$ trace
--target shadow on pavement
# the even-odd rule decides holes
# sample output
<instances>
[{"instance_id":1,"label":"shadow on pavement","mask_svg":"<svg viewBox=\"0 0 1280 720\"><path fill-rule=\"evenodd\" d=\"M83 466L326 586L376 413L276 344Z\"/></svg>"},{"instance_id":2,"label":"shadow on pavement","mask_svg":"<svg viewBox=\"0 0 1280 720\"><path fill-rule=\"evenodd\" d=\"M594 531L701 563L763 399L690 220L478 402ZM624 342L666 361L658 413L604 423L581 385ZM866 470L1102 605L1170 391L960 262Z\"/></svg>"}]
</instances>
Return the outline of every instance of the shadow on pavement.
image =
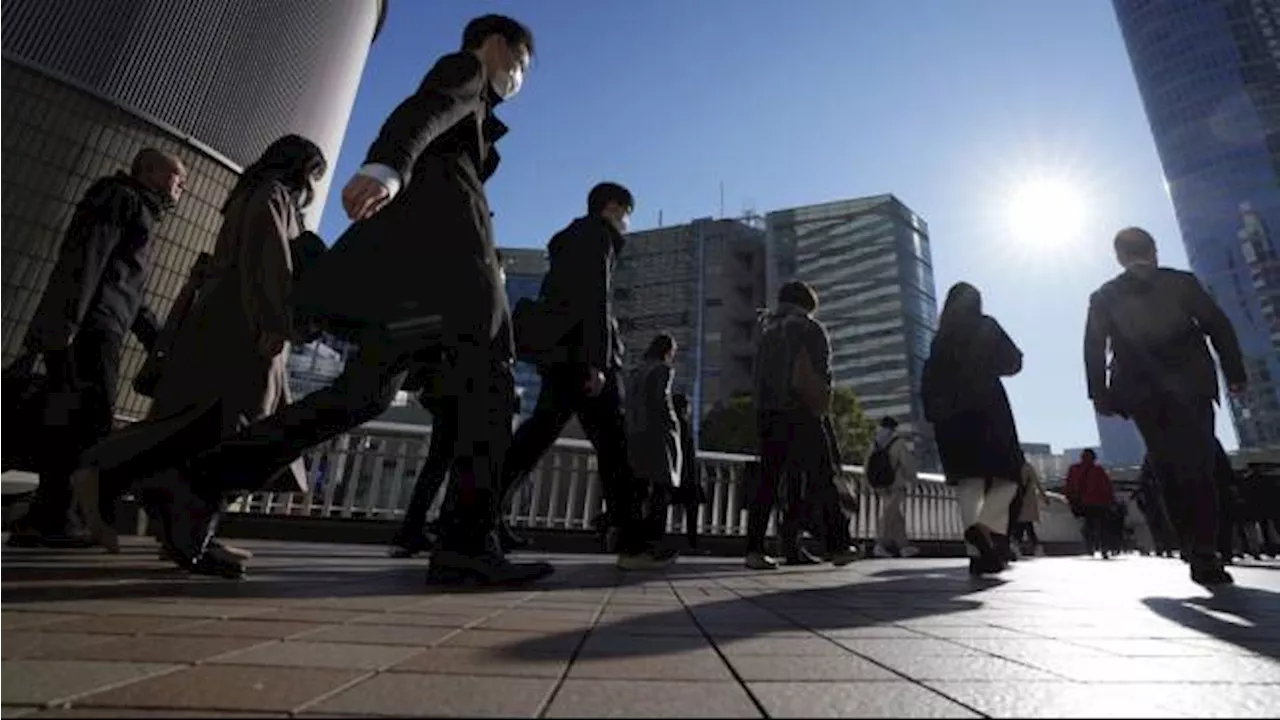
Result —
<instances>
[{"instance_id":1,"label":"shadow on pavement","mask_svg":"<svg viewBox=\"0 0 1280 720\"><path fill-rule=\"evenodd\" d=\"M1197 597L1181 599L1158 597L1143 598L1143 603L1160 616L1223 641L1275 660L1280 660L1280 594L1267 590L1236 585L1216 590L1211 597Z\"/></svg>"}]
</instances>

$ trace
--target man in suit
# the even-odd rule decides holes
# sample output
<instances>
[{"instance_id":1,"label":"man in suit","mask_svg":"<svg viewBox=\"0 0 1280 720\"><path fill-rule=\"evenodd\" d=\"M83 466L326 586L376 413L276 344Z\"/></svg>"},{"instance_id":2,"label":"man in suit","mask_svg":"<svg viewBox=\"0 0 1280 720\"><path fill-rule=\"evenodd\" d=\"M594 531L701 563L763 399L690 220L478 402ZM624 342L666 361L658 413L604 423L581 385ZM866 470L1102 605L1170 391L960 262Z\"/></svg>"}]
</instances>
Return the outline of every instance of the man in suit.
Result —
<instances>
[{"instance_id":1,"label":"man in suit","mask_svg":"<svg viewBox=\"0 0 1280 720\"><path fill-rule=\"evenodd\" d=\"M329 331L360 346L335 383L256 423L183 464L173 475L185 475L189 483L170 478L165 487L175 517L198 516L227 491L258 489L269 477L308 448L370 420L386 410L407 377L425 358L443 350L442 394L457 401L451 512L442 528L439 547L430 561L429 580L492 583L526 582L545 576L553 568L545 563L519 565L508 562L492 534L501 461L510 439L512 340L484 184L500 163L495 144L508 130L492 111L520 89L534 49L532 33L520 23L502 15L487 15L471 21L464 30L461 50L439 59L415 92L392 111L370 148L363 166L343 190L343 205L354 224L309 271L290 299L298 314L322 321ZM208 541L193 530L183 549L198 561Z\"/></svg>"},{"instance_id":2,"label":"man in suit","mask_svg":"<svg viewBox=\"0 0 1280 720\"><path fill-rule=\"evenodd\" d=\"M1204 343L1206 335L1212 344L1232 395L1241 395L1246 385L1246 374L1237 337L1228 318L1191 273L1158 267L1155 240L1141 228L1126 228L1116 235L1113 248L1124 271L1091 295L1084 341L1084 356L1089 395L1099 414L1132 417L1144 438L1158 478L1169 485L1170 514L1183 540L1184 554L1189 557L1192 579L1202 585L1221 585L1233 582L1216 551L1218 513L1214 469L1215 462L1214 405L1220 395L1213 360ZM1111 353L1110 378L1107 363L1108 346Z\"/></svg>"},{"instance_id":3,"label":"man in suit","mask_svg":"<svg viewBox=\"0 0 1280 720\"><path fill-rule=\"evenodd\" d=\"M517 430L504 465L503 497L508 496L553 444L572 416L577 415L595 450L610 522L618 529L618 566L627 569L657 569L674 562L674 553L657 550L646 540L640 516L641 498L628 466L620 373L623 361L623 349L612 308L612 279L617 256L621 252L634 203L633 195L624 186L606 181L592 188L587 199L587 213L556 234L548 244L549 268L537 298L545 321L538 325L544 350L536 359L542 381L535 411Z\"/></svg>"},{"instance_id":4,"label":"man in suit","mask_svg":"<svg viewBox=\"0 0 1280 720\"><path fill-rule=\"evenodd\" d=\"M70 479L79 450L92 446L111 431L120 359L126 336L132 332L148 350L159 336L159 322L143 300L149 271L153 228L182 196L187 172L182 162L175 156L149 147L137 153L129 170L94 182L77 206L46 288L23 340L29 359L41 354L55 386L76 392L82 412L64 437L46 440L60 445L60 457L43 470L31 510L15 527L9 544L21 546L84 546L89 542L77 533L67 533L68 512L71 506ZM109 517L114 503L104 503L103 513Z\"/></svg>"}]
</instances>

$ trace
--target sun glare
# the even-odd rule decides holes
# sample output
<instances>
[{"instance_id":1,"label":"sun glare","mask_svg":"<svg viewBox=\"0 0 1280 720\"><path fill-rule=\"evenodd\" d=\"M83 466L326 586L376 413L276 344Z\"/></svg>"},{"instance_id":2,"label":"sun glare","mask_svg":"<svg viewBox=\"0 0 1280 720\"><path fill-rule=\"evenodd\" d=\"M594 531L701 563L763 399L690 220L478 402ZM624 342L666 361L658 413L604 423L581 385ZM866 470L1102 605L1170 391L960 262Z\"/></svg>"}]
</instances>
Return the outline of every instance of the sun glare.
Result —
<instances>
[{"instance_id":1,"label":"sun glare","mask_svg":"<svg viewBox=\"0 0 1280 720\"><path fill-rule=\"evenodd\" d=\"M1088 209L1084 194L1077 185L1062 177L1038 177L1024 180L1016 185L1008 200L1007 210L1010 229L1016 241L1032 252L1039 250L1062 250L1080 241L1087 222Z\"/></svg>"}]
</instances>

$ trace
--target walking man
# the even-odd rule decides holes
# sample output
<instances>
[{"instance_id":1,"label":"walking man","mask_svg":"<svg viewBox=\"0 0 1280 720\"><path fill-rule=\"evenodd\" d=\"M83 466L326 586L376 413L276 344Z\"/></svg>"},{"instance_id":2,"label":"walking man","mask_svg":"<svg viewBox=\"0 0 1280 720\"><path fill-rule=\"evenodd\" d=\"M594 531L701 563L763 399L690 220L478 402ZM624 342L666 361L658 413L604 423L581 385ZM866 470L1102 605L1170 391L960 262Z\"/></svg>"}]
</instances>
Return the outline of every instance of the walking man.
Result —
<instances>
[{"instance_id":1,"label":"walking man","mask_svg":"<svg viewBox=\"0 0 1280 720\"><path fill-rule=\"evenodd\" d=\"M522 582L544 577L552 568L544 563L517 565L506 560L493 534L501 460L509 442L513 380L509 363L513 350L505 291L501 282L484 184L500 163L495 144L508 130L492 111L519 91L535 47L530 30L508 16L488 15L470 21L463 33L461 51L442 57L414 93L391 112L366 155L365 164L343 190L343 205L354 224L308 272L291 299L298 313L322 320L329 331L359 344L359 350L333 384L250 426L188 462L165 485L171 511L179 521L199 520L213 501L230 491L260 488L269 477L308 448L370 420L386 410L420 358L444 349L442 394L457 401L457 440L453 454L452 501L428 575L437 581ZM184 550L198 560L208 540L193 529Z\"/></svg>"},{"instance_id":2,"label":"walking man","mask_svg":"<svg viewBox=\"0 0 1280 720\"><path fill-rule=\"evenodd\" d=\"M87 546L87 537L68 530L68 513L72 502L70 480L78 454L109 434L113 426L115 394L123 345L131 331L148 351L159 335L159 323L143 299L149 273L152 232L165 213L178 202L185 186L186 168L176 156L147 147L134 157L129 173L120 172L94 182L76 208L45 291L24 339L26 354L18 361L31 363L42 354L53 386L77 393L80 412L73 427L57 428L58 458L40 472L40 482L29 512L16 525L9 544L17 546ZM105 500L100 511L110 522L114 506L113 498Z\"/></svg>"},{"instance_id":3,"label":"walking man","mask_svg":"<svg viewBox=\"0 0 1280 720\"><path fill-rule=\"evenodd\" d=\"M893 417L884 417L875 435L872 448L864 465L869 483L879 495L882 504L877 538L873 553L875 557L914 557L920 551L911 545L907 536L905 509L907 495L916 482L916 462L907 441L897 430L899 423Z\"/></svg>"},{"instance_id":4,"label":"walking man","mask_svg":"<svg viewBox=\"0 0 1280 720\"><path fill-rule=\"evenodd\" d=\"M1214 469L1214 404L1220 395L1213 359L1205 345L1206 335L1212 344L1232 395L1243 394L1247 380L1239 342L1228 318L1191 273L1159 267L1155 241L1147 231L1134 227L1121 230L1114 239L1115 254L1124 271L1091 295L1084 341L1084 353L1089 395L1099 414L1132 417L1140 430L1159 478L1177 492L1169 509L1189 557L1193 582L1215 586L1233 582L1216 551L1218 514ZM1111 354L1110 376L1108 371L1108 348Z\"/></svg>"},{"instance_id":5,"label":"walking man","mask_svg":"<svg viewBox=\"0 0 1280 720\"><path fill-rule=\"evenodd\" d=\"M629 189L607 181L594 187L587 197L587 213L553 236L548 245L549 267L536 302L538 321L516 319L522 339L536 335L539 349L530 359L537 365L543 382L533 414L517 429L505 462L502 495L505 500L551 447L571 418L576 414L595 451L610 523L618 530L618 565L624 569L662 569L675 560L674 552L656 549L648 538L642 520L643 489L634 481L628 465L621 370L624 352L613 311L612 288L614 265L623 247L635 201Z\"/></svg>"}]
</instances>

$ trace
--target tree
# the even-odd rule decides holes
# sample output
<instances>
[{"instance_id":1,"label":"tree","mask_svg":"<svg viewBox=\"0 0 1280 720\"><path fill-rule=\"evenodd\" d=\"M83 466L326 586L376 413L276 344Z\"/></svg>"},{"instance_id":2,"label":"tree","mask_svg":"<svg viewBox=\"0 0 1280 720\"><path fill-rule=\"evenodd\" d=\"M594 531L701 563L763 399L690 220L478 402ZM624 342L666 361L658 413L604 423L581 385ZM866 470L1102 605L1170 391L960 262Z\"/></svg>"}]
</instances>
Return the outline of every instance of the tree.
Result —
<instances>
[{"instance_id":1,"label":"tree","mask_svg":"<svg viewBox=\"0 0 1280 720\"><path fill-rule=\"evenodd\" d=\"M740 394L723 403L719 403L708 412L701 424L701 448L707 450L755 455L758 451L758 435L754 403L750 394ZM865 416L855 393L847 387L835 387L832 399L832 425L844 464L860 465L870 448L876 424Z\"/></svg>"}]
</instances>

